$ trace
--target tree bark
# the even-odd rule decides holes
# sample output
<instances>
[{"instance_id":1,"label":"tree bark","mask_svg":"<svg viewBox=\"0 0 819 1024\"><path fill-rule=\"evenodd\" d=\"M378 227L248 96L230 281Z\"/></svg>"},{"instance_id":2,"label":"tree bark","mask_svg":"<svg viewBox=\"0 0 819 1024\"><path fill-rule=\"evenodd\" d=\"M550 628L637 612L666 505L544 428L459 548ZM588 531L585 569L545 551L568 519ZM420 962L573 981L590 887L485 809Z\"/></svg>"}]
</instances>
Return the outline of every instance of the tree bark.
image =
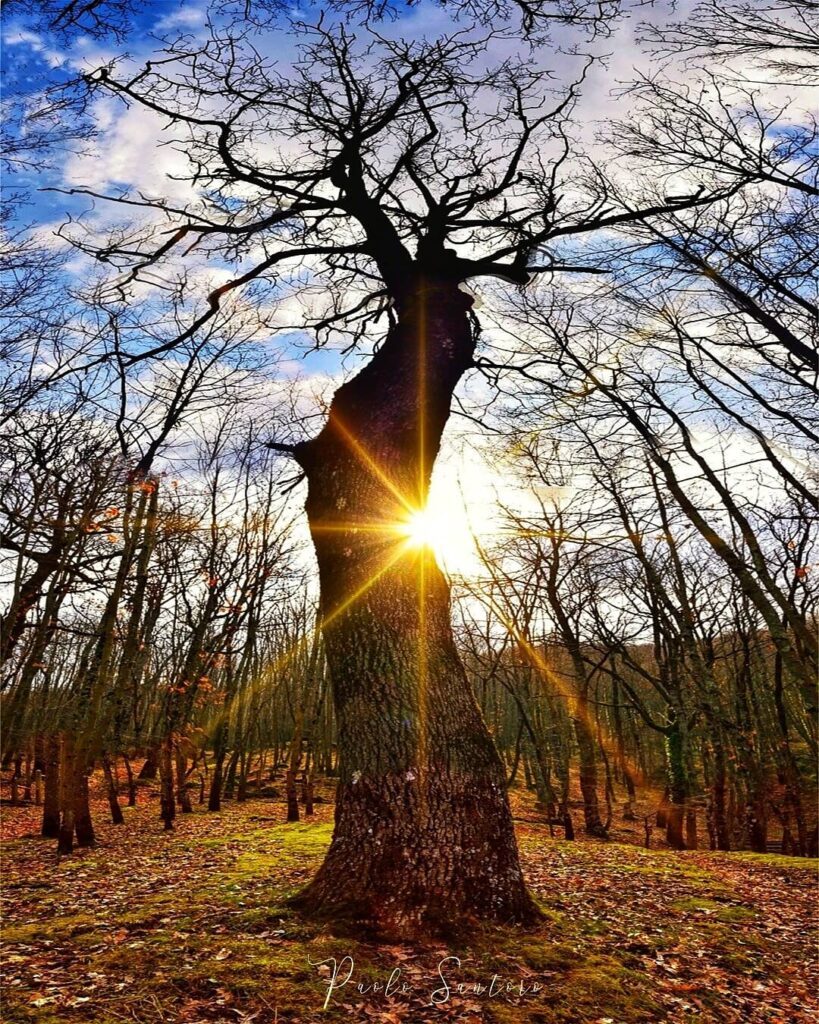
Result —
<instances>
[{"instance_id":1,"label":"tree bark","mask_svg":"<svg viewBox=\"0 0 819 1024\"><path fill-rule=\"evenodd\" d=\"M188 776L187 771L187 756L182 746L183 741L180 737L175 746L176 788L176 797L178 806L182 813L192 813L193 809L187 787Z\"/></svg>"},{"instance_id":2,"label":"tree bark","mask_svg":"<svg viewBox=\"0 0 819 1024\"><path fill-rule=\"evenodd\" d=\"M60 741L58 736L52 735L47 738L45 748L45 777L43 811L41 833L42 837L57 838L60 833Z\"/></svg>"},{"instance_id":3,"label":"tree bark","mask_svg":"<svg viewBox=\"0 0 819 1024\"><path fill-rule=\"evenodd\" d=\"M221 809L221 802L223 778L223 766L226 752L221 741L215 750L212 776L209 794L208 805L209 812L219 812Z\"/></svg>"},{"instance_id":4,"label":"tree bark","mask_svg":"<svg viewBox=\"0 0 819 1024\"><path fill-rule=\"evenodd\" d=\"M578 699L578 712L573 722L579 757L579 780L584 806L584 827L587 834L600 838L608 838L607 830L601 819L598 795L598 779L595 744L588 722L588 704L585 698Z\"/></svg>"},{"instance_id":5,"label":"tree bark","mask_svg":"<svg viewBox=\"0 0 819 1024\"><path fill-rule=\"evenodd\" d=\"M107 751L102 753L102 761L104 776L106 784L106 791L113 824L118 825L124 823L124 816L119 803L118 794L118 782L117 775L116 760L112 763L110 756Z\"/></svg>"},{"instance_id":6,"label":"tree bark","mask_svg":"<svg viewBox=\"0 0 819 1024\"><path fill-rule=\"evenodd\" d=\"M173 823L176 817L176 802L174 792L173 754L173 738L169 733L164 740L160 752L159 764L160 784L160 815L165 832L173 830Z\"/></svg>"},{"instance_id":7,"label":"tree bark","mask_svg":"<svg viewBox=\"0 0 819 1024\"><path fill-rule=\"evenodd\" d=\"M685 734L680 721L676 720L666 733L666 749L669 796L669 804L666 823L666 840L674 849L685 849L684 824L685 807L689 794L689 782L685 762Z\"/></svg>"},{"instance_id":8,"label":"tree bark","mask_svg":"<svg viewBox=\"0 0 819 1024\"><path fill-rule=\"evenodd\" d=\"M290 745L289 760L285 778L285 784L287 804L287 823L299 822L299 810L296 777L301 758L302 736L302 715L300 711L296 713L294 724L294 730Z\"/></svg>"},{"instance_id":9,"label":"tree bark","mask_svg":"<svg viewBox=\"0 0 819 1024\"><path fill-rule=\"evenodd\" d=\"M137 802L136 797L136 785L132 766L129 758L126 753L123 757L126 770L128 790L128 807L135 807Z\"/></svg>"},{"instance_id":10,"label":"tree bark","mask_svg":"<svg viewBox=\"0 0 819 1024\"><path fill-rule=\"evenodd\" d=\"M87 766L84 760L78 759L76 767L76 780L74 789L75 799L75 825L77 845L81 847L91 847L96 845L96 838L90 808L89 783L89 773L91 766Z\"/></svg>"},{"instance_id":11,"label":"tree bark","mask_svg":"<svg viewBox=\"0 0 819 1024\"><path fill-rule=\"evenodd\" d=\"M61 738L60 761L60 826L58 834L58 855L69 855L73 852L75 823L75 800L76 758L72 741L68 735L64 733Z\"/></svg>"},{"instance_id":12,"label":"tree bark","mask_svg":"<svg viewBox=\"0 0 819 1024\"><path fill-rule=\"evenodd\" d=\"M235 790L237 769L239 762L240 750L236 749L231 754L228 764L222 798L223 800L233 800Z\"/></svg>"},{"instance_id":13,"label":"tree bark","mask_svg":"<svg viewBox=\"0 0 819 1024\"><path fill-rule=\"evenodd\" d=\"M470 365L475 344L467 314L471 301L450 282L421 281L399 304L399 319L370 363L336 393L325 428L313 441L297 446L296 456L309 478L307 513L318 561L325 643L338 726L340 764L334 835L325 862L298 902L316 916L358 922L379 934L404 936L438 930L472 917L525 922L538 918L522 878L501 761L479 709L452 639L449 585L428 549L409 550L396 526L425 505L431 473L457 382Z\"/></svg>"},{"instance_id":14,"label":"tree bark","mask_svg":"<svg viewBox=\"0 0 819 1024\"><path fill-rule=\"evenodd\" d=\"M151 746L147 752L145 761L138 775L138 779L143 780L152 780L156 779L158 771L159 757L157 746Z\"/></svg>"}]
</instances>

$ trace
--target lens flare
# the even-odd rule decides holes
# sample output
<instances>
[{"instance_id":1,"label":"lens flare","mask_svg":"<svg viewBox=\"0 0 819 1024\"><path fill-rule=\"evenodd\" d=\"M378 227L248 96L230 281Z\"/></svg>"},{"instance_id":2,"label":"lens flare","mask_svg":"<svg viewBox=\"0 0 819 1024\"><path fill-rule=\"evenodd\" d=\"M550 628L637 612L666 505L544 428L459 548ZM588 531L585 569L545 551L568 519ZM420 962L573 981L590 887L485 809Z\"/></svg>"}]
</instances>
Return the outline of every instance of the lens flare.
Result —
<instances>
[{"instance_id":1,"label":"lens flare","mask_svg":"<svg viewBox=\"0 0 819 1024\"><path fill-rule=\"evenodd\" d=\"M427 547L433 549L439 548L442 538L442 524L428 507L423 509L412 512L404 523L400 524L399 531L404 538L408 547L415 548Z\"/></svg>"}]
</instances>

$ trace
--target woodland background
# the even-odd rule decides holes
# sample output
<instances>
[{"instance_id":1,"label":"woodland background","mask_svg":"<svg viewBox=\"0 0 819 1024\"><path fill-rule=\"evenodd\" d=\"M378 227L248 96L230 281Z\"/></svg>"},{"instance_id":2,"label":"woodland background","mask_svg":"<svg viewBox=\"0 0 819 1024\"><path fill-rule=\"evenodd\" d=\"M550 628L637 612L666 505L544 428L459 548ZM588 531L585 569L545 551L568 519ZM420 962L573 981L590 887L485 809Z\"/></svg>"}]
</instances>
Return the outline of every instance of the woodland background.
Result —
<instances>
[{"instance_id":1,"label":"woodland background","mask_svg":"<svg viewBox=\"0 0 819 1024\"><path fill-rule=\"evenodd\" d=\"M474 288L482 327L476 364L459 391L432 487L430 540L451 581L457 645L507 774L528 880L550 913L548 942L506 936L507 974L544 974L553 997L547 1005L453 1001L443 1011L461 1020L641 1020L688 1012L700 1020L809 1020L812 960L803 936L811 918L812 876L788 858L816 857L817 166L816 95L819 31L812 1L709 0L694 7L526 4L341 10L392 40L429 17L432 30L496 32L512 24L517 45L547 47L565 103L551 119L541 165L552 187L538 212L552 241L545 264L526 288L487 276ZM333 390L377 348L385 311L377 295L351 292L342 255L325 276L300 252L280 271L249 273L265 244L245 225L168 270L156 253L197 183L174 176L197 153L171 145L159 115L111 97L101 67L126 76L163 46L180 51L239 19L262 50L274 5L72 3L6 4L2 381L3 793L9 933L11 1019L171 1020L311 1020L322 985L304 951L344 949L289 917L280 900L309 877L328 839L338 758L314 567L302 510L305 487L285 449L318 430ZM421 1005L349 1000L339 1010L363 1018L423 1020ZM357 956L375 973L398 955L411 971L441 950L362 948ZM212 180L204 190L210 217L242 219L235 195ZM489 938L464 954L479 976L495 954ZM301 26L286 48L320 46L322 32ZM584 235L560 229L581 214L601 229ZM533 172L518 186L543 199ZM620 215L651 205L650 218ZM592 271L560 275L558 263Z\"/></svg>"}]
</instances>

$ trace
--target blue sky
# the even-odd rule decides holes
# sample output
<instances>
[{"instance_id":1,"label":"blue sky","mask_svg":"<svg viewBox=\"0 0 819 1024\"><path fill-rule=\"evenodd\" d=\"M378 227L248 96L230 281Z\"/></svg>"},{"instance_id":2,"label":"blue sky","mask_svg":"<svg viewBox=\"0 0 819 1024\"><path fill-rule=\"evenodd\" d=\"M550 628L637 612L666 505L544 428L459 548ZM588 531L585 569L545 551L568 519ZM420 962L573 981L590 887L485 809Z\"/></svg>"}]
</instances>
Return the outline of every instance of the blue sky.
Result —
<instances>
[{"instance_id":1,"label":"blue sky","mask_svg":"<svg viewBox=\"0 0 819 1024\"><path fill-rule=\"evenodd\" d=\"M4 186L8 191L24 190L27 202L16 211L18 222L42 227L44 233L51 232L69 216L75 217L90 209L90 199L41 190L49 186L63 187L90 181L98 174L100 191L115 189L119 185L148 186L156 195L175 185L165 176L172 168L172 151L158 147L156 128L138 109L127 110L115 100L97 101L89 112L103 131L100 142L73 142L15 175L6 175ZM36 13L27 13L17 4L4 20L2 55L5 103L33 102L48 90L65 84L83 70L93 70L125 52L139 64L158 46L158 34L167 31L197 31L204 21L202 0L153 0L133 17L128 35L121 43L111 39L95 40L76 32L62 38L46 30ZM635 19L621 21L615 37L597 42L597 51L611 54L607 67L588 83L576 130L589 140L611 115L628 107L613 100L609 90L628 79L641 58L634 40ZM336 379L343 365L337 352L311 353L302 363L300 358L310 341L292 332L269 338L289 362L282 372L327 381ZM434 31L445 19L439 8L428 4L400 20L403 31ZM551 49L548 56L560 73L575 63L575 59ZM273 53L286 37L269 34L262 42L266 53ZM82 283L89 267L81 260L69 265L69 272ZM450 507L459 503L456 480L447 500ZM466 474L474 481L481 475L477 468ZM355 355L344 366L348 371L356 365Z\"/></svg>"},{"instance_id":2,"label":"blue sky","mask_svg":"<svg viewBox=\"0 0 819 1024\"><path fill-rule=\"evenodd\" d=\"M34 5L12 5L11 14L2 14L2 48L0 52L3 86L3 101L6 106L24 104L29 109L43 104L43 97L63 88L70 89L80 74L104 65L112 58L126 56L139 63L158 47L161 34L197 30L203 25L205 6L196 0L143 0L130 16L127 34L120 41L112 35L96 39L73 27L65 33L54 32ZM81 141L59 146L45 158L34 159L31 166L4 175L3 190L25 194L26 202L16 212L17 221L27 224L52 223L67 214L76 215L88 208L88 199L43 191L49 187L64 187L64 171L68 155L82 147ZM88 113L81 115L78 107L64 118L67 126L92 125L95 119Z\"/></svg>"}]
</instances>

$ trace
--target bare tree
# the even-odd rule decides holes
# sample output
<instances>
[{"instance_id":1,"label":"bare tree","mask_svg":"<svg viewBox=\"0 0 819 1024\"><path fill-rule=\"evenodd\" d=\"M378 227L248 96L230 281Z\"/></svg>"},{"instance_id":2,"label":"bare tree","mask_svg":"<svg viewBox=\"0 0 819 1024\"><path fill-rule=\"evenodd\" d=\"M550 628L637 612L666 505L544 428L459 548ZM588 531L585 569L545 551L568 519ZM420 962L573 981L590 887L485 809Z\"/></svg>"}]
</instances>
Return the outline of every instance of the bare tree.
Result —
<instances>
[{"instance_id":1,"label":"bare tree","mask_svg":"<svg viewBox=\"0 0 819 1024\"><path fill-rule=\"evenodd\" d=\"M406 42L363 28L355 34L326 19L297 27L302 45L288 77L272 68L238 34L217 30L204 46L171 45L164 57L127 79L104 67L88 83L167 117L191 161L193 181L209 198L187 207L139 199L162 219L98 251L124 271L121 288L193 250L233 261L252 247L262 256L214 292L179 337L141 352L122 353L126 362L159 355L202 330L230 293L256 280L294 290L304 269L317 276L326 291L322 307L302 320L324 341L334 330L356 342L369 335L379 346L364 368L336 392L325 427L315 439L273 445L296 459L308 479L307 513L318 559L325 641L338 720L341 767L336 832L324 865L302 900L315 913L361 919L405 933L467 914L522 921L536 916L520 873L501 764L472 695L452 640L448 585L429 554L407 555L400 528L423 505L456 385L473 364L479 323L464 283L496 278L522 286L534 275L595 271L579 260L562 261L550 252L552 242L710 202L704 192L636 208L622 208L600 180L589 194L563 194L570 149L566 128L584 72L563 95L553 96L549 73L536 62L493 57L496 34L463 31L429 42Z\"/></svg>"},{"instance_id":2,"label":"bare tree","mask_svg":"<svg viewBox=\"0 0 819 1024\"><path fill-rule=\"evenodd\" d=\"M661 54L684 54L693 60L705 58L729 63L736 58L747 58L782 77L799 84L810 85L819 70L819 10L814 0L780 0L776 2L758 4L742 0L705 0L697 4L685 20L662 24L642 25L642 38L650 47Z\"/></svg>"}]
</instances>

